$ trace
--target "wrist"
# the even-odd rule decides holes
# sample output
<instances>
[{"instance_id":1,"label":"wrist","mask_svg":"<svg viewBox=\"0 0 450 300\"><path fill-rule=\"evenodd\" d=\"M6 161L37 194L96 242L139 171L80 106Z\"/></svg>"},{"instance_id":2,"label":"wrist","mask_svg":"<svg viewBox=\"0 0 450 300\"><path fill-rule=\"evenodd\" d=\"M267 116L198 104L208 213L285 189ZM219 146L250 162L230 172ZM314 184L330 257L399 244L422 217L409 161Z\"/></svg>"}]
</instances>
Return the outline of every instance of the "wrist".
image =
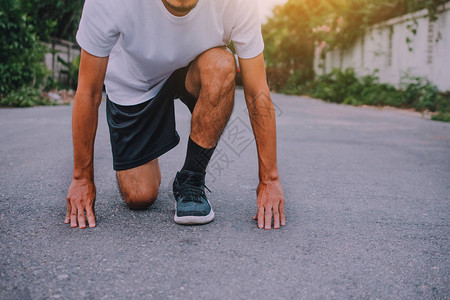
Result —
<instances>
[{"instance_id":1,"label":"wrist","mask_svg":"<svg viewBox=\"0 0 450 300\"><path fill-rule=\"evenodd\" d=\"M91 182L94 178L93 170L80 169L74 168L73 175L73 179L76 180L91 180Z\"/></svg>"},{"instance_id":2,"label":"wrist","mask_svg":"<svg viewBox=\"0 0 450 300\"><path fill-rule=\"evenodd\" d=\"M259 179L261 183L267 182L279 180L279 177L277 169L274 170L261 172L259 174Z\"/></svg>"}]
</instances>

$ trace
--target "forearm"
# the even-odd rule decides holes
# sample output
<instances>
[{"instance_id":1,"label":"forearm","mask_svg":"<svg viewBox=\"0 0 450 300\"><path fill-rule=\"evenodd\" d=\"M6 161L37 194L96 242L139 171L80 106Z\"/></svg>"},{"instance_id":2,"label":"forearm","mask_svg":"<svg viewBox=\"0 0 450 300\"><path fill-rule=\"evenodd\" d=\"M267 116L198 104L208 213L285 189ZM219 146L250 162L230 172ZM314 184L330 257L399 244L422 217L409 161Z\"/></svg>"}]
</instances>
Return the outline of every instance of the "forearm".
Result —
<instances>
[{"instance_id":1,"label":"forearm","mask_svg":"<svg viewBox=\"0 0 450 300\"><path fill-rule=\"evenodd\" d=\"M256 143L258 155L259 179L261 182L278 179L276 147L276 126L275 113L268 89L265 89L260 92L246 95L246 100L252 127Z\"/></svg>"},{"instance_id":2,"label":"forearm","mask_svg":"<svg viewBox=\"0 0 450 300\"><path fill-rule=\"evenodd\" d=\"M76 96L75 102L73 107L72 120L73 151L74 153L74 170L73 175L74 179L86 178L93 180L94 176L93 164L94 144L98 121L98 108L102 95L85 93L79 92Z\"/></svg>"},{"instance_id":3,"label":"forearm","mask_svg":"<svg viewBox=\"0 0 450 300\"><path fill-rule=\"evenodd\" d=\"M274 228L280 228L280 225L285 225L284 196L278 174L277 166L276 143L276 124L274 107L270 95L269 89L267 84L263 53L251 59L239 59L241 67L242 77L246 102L253 131L255 137L258 155L259 175L259 183L256 191L257 195L257 213L254 219L258 220L258 228L270 229L272 225L272 211L273 213L273 224Z\"/></svg>"}]
</instances>

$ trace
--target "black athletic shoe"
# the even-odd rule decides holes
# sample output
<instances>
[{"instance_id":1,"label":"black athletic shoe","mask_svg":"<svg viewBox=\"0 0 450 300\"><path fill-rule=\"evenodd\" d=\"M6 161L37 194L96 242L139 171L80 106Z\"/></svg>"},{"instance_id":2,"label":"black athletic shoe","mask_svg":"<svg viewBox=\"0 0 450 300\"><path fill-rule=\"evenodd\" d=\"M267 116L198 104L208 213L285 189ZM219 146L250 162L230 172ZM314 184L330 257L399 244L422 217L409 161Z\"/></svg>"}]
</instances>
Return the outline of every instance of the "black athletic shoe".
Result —
<instances>
[{"instance_id":1,"label":"black athletic shoe","mask_svg":"<svg viewBox=\"0 0 450 300\"><path fill-rule=\"evenodd\" d=\"M173 190L176 203L176 211L174 217L174 221L179 224L187 225L200 224L205 224L211 222L214 218L214 213L209 202L206 197L204 188L208 189L205 185L205 175L200 173L185 170L181 170L176 176L173 183Z\"/></svg>"}]
</instances>

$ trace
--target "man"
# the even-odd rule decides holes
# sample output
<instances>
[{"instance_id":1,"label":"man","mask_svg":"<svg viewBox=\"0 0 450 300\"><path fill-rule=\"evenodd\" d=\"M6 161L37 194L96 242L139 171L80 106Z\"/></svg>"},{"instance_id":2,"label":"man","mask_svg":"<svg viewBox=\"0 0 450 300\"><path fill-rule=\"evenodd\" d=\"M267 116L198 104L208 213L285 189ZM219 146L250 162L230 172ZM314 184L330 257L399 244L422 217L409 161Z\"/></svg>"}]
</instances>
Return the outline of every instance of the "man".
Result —
<instances>
[{"instance_id":1,"label":"man","mask_svg":"<svg viewBox=\"0 0 450 300\"><path fill-rule=\"evenodd\" d=\"M76 39L82 48L77 92L73 110L74 173L67 197L67 212L65 221L73 227L86 228L86 219L90 228L95 226L94 204L96 195L93 167L94 142L103 83L107 92L107 114L114 164L121 193L130 209L144 209L156 200L161 179L158 157L178 144L179 138L175 126L173 99L180 98L192 112L191 129L184 166L176 175L173 186L176 203L175 222L181 224L204 224L213 221L214 213L204 191L206 168L233 108L236 67L234 56L225 47L232 39L239 59L246 101L258 151L259 177L256 220L259 228L271 229L273 216L274 229L285 224L284 198L277 170L275 116L266 80L263 53L263 44L256 0L108 0L86 0Z\"/></svg>"}]
</instances>

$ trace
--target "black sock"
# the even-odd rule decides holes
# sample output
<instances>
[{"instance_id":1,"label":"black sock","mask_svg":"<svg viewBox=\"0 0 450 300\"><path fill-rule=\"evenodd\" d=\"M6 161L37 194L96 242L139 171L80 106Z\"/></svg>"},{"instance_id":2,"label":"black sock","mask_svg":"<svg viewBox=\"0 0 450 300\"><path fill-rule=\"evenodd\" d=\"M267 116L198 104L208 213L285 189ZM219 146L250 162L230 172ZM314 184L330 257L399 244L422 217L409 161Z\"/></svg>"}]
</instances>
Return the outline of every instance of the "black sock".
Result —
<instances>
[{"instance_id":1,"label":"black sock","mask_svg":"<svg viewBox=\"0 0 450 300\"><path fill-rule=\"evenodd\" d=\"M216 147L211 148L207 149L202 147L197 144L189 137L188 145L187 150L186 159L182 170L187 170L196 172L204 174L206 171L207 166L209 162Z\"/></svg>"}]
</instances>

